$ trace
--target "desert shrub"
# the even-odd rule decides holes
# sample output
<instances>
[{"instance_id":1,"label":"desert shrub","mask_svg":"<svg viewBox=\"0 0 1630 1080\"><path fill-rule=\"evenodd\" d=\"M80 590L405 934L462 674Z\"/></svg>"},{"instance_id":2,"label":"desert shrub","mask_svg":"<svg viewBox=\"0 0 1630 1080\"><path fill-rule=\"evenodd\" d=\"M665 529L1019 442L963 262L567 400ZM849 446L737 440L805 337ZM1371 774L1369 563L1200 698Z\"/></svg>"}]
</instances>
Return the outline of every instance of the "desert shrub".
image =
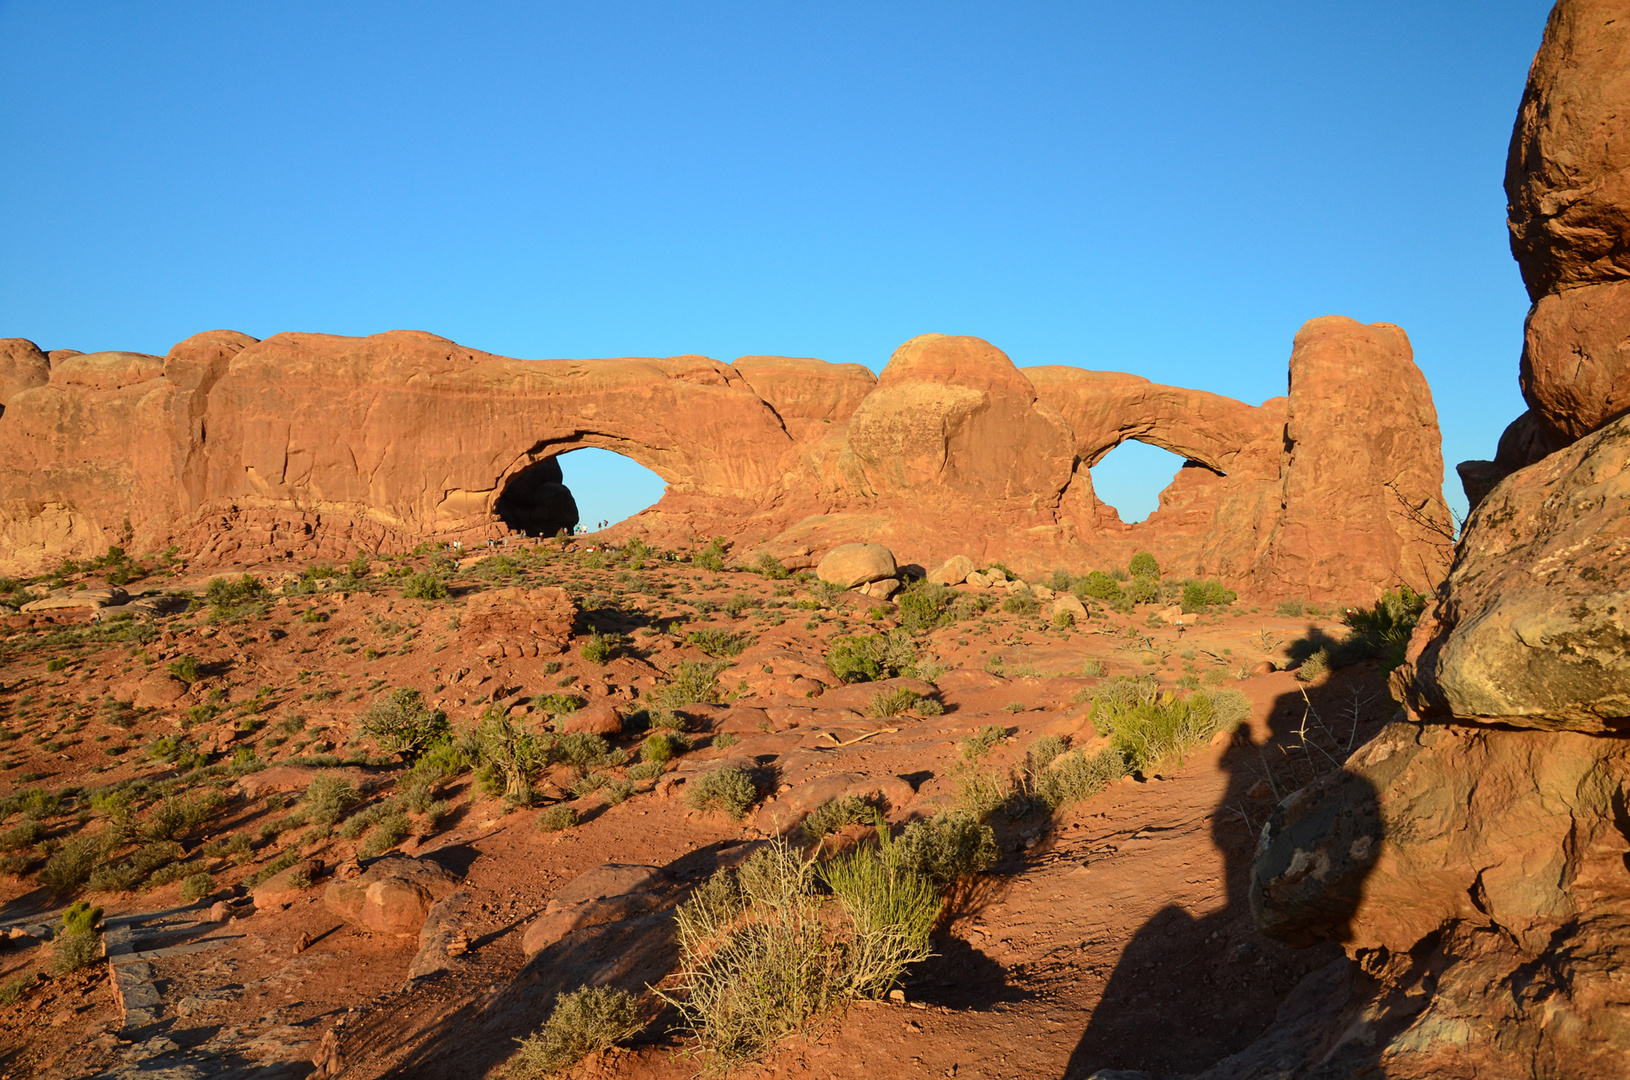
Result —
<instances>
[{"instance_id":1,"label":"desert shrub","mask_svg":"<svg viewBox=\"0 0 1630 1080\"><path fill-rule=\"evenodd\" d=\"M45 837L46 831L43 825L36 821L26 821L0 834L0 851L10 852L37 844Z\"/></svg>"},{"instance_id":2,"label":"desert shrub","mask_svg":"<svg viewBox=\"0 0 1630 1080\"><path fill-rule=\"evenodd\" d=\"M208 872L198 872L189 876L183 881L179 899L188 903L195 902L208 896L215 891L214 880Z\"/></svg>"},{"instance_id":3,"label":"desert shrub","mask_svg":"<svg viewBox=\"0 0 1630 1080\"><path fill-rule=\"evenodd\" d=\"M410 688L398 688L389 694L379 696L361 717L360 729L363 734L374 739L385 752L396 754L411 762L447 736L449 729L445 712L426 706L421 691Z\"/></svg>"},{"instance_id":4,"label":"desert shrub","mask_svg":"<svg viewBox=\"0 0 1630 1080\"><path fill-rule=\"evenodd\" d=\"M951 621L950 607L959 595L955 590L941 584L920 580L912 583L897 599L900 626L912 634L926 633Z\"/></svg>"},{"instance_id":5,"label":"desert shrub","mask_svg":"<svg viewBox=\"0 0 1630 1080\"><path fill-rule=\"evenodd\" d=\"M73 904L63 912L61 928L54 941L50 966L53 974L62 975L85 968L97 960L100 950L100 932L97 927L102 915L102 907L92 907L83 900Z\"/></svg>"},{"instance_id":6,"label":"desert shrub","mask_svg":"<svg viewBox=\"0 0 1630 1080\"><path fill-rule=\"evenodd\" d=\"M811 811L800 825L800 830L804 837L812 841L818 841L848 825L871 823L877 816L877 809L853 795L828 800Z\"/></svg>"},{"instance_id":7,"label":"desert shrub","mask_svg":"<svg viewBox=\"0 0 1630 1080\"><path fill-rule=\"evenodd\" d=\"M807 583L807 588L813 601L821 608L832 608L848 590L837 584L817 579Z\"/></svg>"},{"instance_id":8,"label":"desert shrub","mask_svg":"<svg viewBox=\"0 0 1630 1080\"><path fill-rule=\"evenodd\" d=\"M1160 575L1160 569L1156 560L1153 555L1147 552L1137 552L1131 559L1128 566L1129 575L1134 579L1141 577L1158 579Z\"/></svg>"},{"instance_id":9,"label":"desert shrub","mask_svg":"<svg viewBox=\"0 0 1630 1080\"><path fill-rule=\"evenodd\" d=\"M961 754L969 760L977 760L987 754L999 743L1007 737L1007 730L1003 725L988 724L983 726L974 734L960 743Z\"/></svg>"},{"instance_id":10,"label":"desert shrub","mask_svg":"<svg viewBox=\"0 0 1630 1080\"><path fill-rule=\"evenodd\" d=\"M671 732L655 732L647 737L641 745L640 755L643 761L661 766L689 748L688 744L683 737Z\"/></svg>"},{"instance_id":11,"label":"desert shrub","mask_svg":"<svg viewBox=\"0 0 1630 1080\"><path fill-rule=\"evenodd\" d=\"M1002 602L1001 608L1004 613L1026 616L1030 616L1038 614L1040 610L1040 602L1028 587L1022 587L1009 593Z\"/></svg>"},{"instance_id":12,"label":"desert shrub","mask_svg":"<svg viewBox=\"0 0 1630 1080\"><path fill-rule=\"evenodd\" d=\"M203 863L196 861L177 861L169 862L155 870L147 877L144 887L151 890L182 880L201 870Z\"/></svg>"},{"instance_id":13,"label":"desert shrub","mask_svg":"<svg viewBox=\"0 0 1630 1080\"><path fill-rule=\"evenodd\" d=\"M921 715L939 715L943 713L943 705L937 700L905 687L894 687L875 693L866 706L866 715L876 718L888 717L909 713L917 713Z\"/></svg>"},{"instance_id":14,"label":"desert shrub","mask_svg":"<svg viewBox=\"0 0 1630 1080\"><path fill-rule=\"evenodd\" d=\"M1237 594L1215 580L1190 580L1183 583L1181 604L1185 612L1198 613L1206 611L1214 607L1228 606L1237 600Z\"/></svg>"},{"instance_id":15,"label":"desert shrub","mask_svg":"<svg viewBox=\"0 0 1630 1080\"><path fill-rule=\"evenodd\" d=\"M93 870L87 882L90 890L105 892L133 892L150 875L172 864L184 854L183 846L172 841L158 841L144 844L128 857L116 863L104 863Z\"/></svg>"},{"instance_id":16,"label":"desert shrub","mask_svg":"<svg viewBox=\"0 0 1630 1080\"><path fill-rule=\"evenodd\" d=\"M710 656L717 658L732 658L738 655L754 642L752 636L745 633L734 633L718 628L707 628L687 634L686 641Z\"/></svg>"},{"instance_id":17,"label":"desert shrub","mask_svg":"<svg viewBox=\"0 0 1630 1080\"><path fill-rule=\"evenodd\" d=\"M1076 580L1072 590L1078 598L1084 600L1093 599L1103 601L1113 601L1120 597L1120 586L1113 576L1103 571L1093 571Z\"/></svg>"},{"instance_id":18,"label":"desert shrub","mask_svg":"<svg viewBox=\"0 0 1630 1080\"><path fill-rule=\"evenodd\" d=\"M1304 602L1297 600L1283 600L1276 605L1275 614L1282 617L1298 618L1303 616L1305 609Z\"/></svg>"},{"instance_id":19,"label":"desert shrub","mask_svg":"<svg viewBox=\"0 0 1630 1080\"><path fill-rule=\"evenodd\" d=\"M1131 579L1123 589L1120 601L1122 605L1131 604L1151 603L1159 599L1161 590L1159 581L1156 577L1136 576Z\"/></svg>"},{"instance_id":20,"label":"desert shrub","mask_svg":"<svg viewBox=\"0 0 1630 1080\"><path fill-rule=\"evenodd\" d=\"M592 1053L606 1049L633 1036L642 1026L638 1021L635 1001L627 991L608 987L584 988L559 996L549 1018L538 1031L519 1042L520 1050L505 1063L504 1074L510 1080L543 1080L578 1062Z\"/></svg>"},{"instance_id":21,"label":"desert shrub","mask_svg":"<svg viewBox=\"0 0 1630 1080\"><path fill-rule=\"evenodd\" d=\"M204 756L199 752L180 734L161 735L148 745L146 755L149 760L173 763L184 769L197 767L205 762Z\"/></svg>"},{"instance_id":22,"label":"desert shrub","mask_svg":"<svg viewBox=\"0 0 1630 1080\"><path fill-rule=\"evenodd\" d=\"M38 981L37 973L30 972L16 975L0 984L0 1008L8 1008L18 1002L26 992L30 988Z\"/></svg>"},{"instance_id":23,"label":"desert shrub","mask_svg":"<svg viewBox=\"0 0 1630 1080\"><path fill-rule=\"evenodd\" d=\"M907 825L896 843L900 864L929 879L941 891L948 890L994 865L1001 855L992 828L969 814L951 811L937 814L931 818L914 821Z\"/></svg>"},{"instance_id":24,"label":"desert shrub","mask_svg":"<svg viewBox=\"0 0 1630 1080\"><path fill-rule=\"evenodd\" d=\"M783 580L790 576L789 572L779 559L767 553L761 553L754 562L753 571L765 577L776 580Z\"/></svg>"},{"instance_id":25,"label":"desert shrub","mask_svg":"<svg viewBox=\"0 0 1630 1080\"><path fill-rule=\"evenodd\" d=\"M1321 647L1305 658L1294 672L1294 677L1298 680L1304 682L1316 682L1325 676L1332 667L1330 649Z\"/></svg>"},{"instance_id":26,"label":"desert shrub","mask_svg":"<svg viewBox=\"0 0 1630 1080\"><path fill-rule=\"evenodd\" d=\"M562 735L554 741L551 752L553 758L580 769L589 767L606 761L611 751L610 744L602 737L593 733L579 732Z\"/></svg>"},{"instance_id":27,"label":"desert shrub","mask_svg":"<svg viewBox=\"0 0 1630 1080\"><path fill-rule=\"evenodd\" d=\"M255 577L247 573L236 579L221 577L213 578L207 583L205 598L210 605L219 610L230 610L260 600L268 594L265 586Z\"/></svg>"},{"instance_id":28,"label":"desert shrub","mask_svg":"<svg viewBox=\"0 0 1630 1080\"><path fill-rule=\"evenodd\" d=\"M411 834L411 823L405 814L399 812L382 814L368 834L365 842L359 850L359 854L365 857L371 857L383 854L398 845Z\"/></svg>"},{"instance_id":29,"label":"desert shrub","mask_svg":"<svg viewBox=\"0 0 1630 1080\"><path fill-rule=\"evenodd\" d=\"M860 682L915 674L918 657L916 648L909 633L900 630L864 635L847 635L834 638L826 658L829 671L845 682Z\"/></svg>"},{"instance_id":30,"label":"desert shrub","mask_svg":"<svg viewBox=\"0 0 1630 1080\"><path fill-rule=\"evenodd\" d=\"M532 700L534 707L552 716L574 713L584 706L584 700L574 695L558 693L536 695Z\"/></svg>"},{"instance_id":31,"label":"desert shrub","mask_svg":"<svg viewBox=\"0 0 1630 1080\"><path fill-rule=\"evenodd\" d=\"M402 594L404 598L432 601L448 598L449 591L442 577L429 570L410 575L403 583Z\"/></svg>"},{"instance_id":32,"label":"desert shrub","mask_svg":"<svg viewBox=\"0 0 1630 1080\"><path fill-rule=\"evenodd\" d=\"M1075 616L1070 610L1060 609L1054 613L1051 623L1054 629L1061 630L1069 629L1075 625Z\"/></svg>"},{"instance_id":33,"label":"desert shrub","mask_svg":"<svg viewBox=\"0 0 1630 1080\"><path fill-rule=\"evenodd\" d=\"M570 792L573 798L580 799L595 791L599 790L605 786L609 779L603 772L591 772L580 777L571 785Z\"/></svg>"},{"instance_id":34,"label":"desert shrub","mask_svg":"<svg viewBox=\"0 0 1630 1080\"><path fill-rule=\"evenodd\" d=\"M168 664L168 672L179 681L189 686L197 682L200 677L199 664L197 658L191 655L184 655Z\"/></svg>"},{"instance_id":35,"label":"desert shrub","mask_svg":"<svg viewBox=\"0 0 1630 1080\"><path fill-rule=\"evenodd\" d=\"M721 810L736 819L740 820L758 799L759 793L750 776L743 768L724 766L698 776L686 785L686 803L697 810Z\"/></svg>"},{"instance_id":36,"label":"desert shrub","mask_svg":"<svg viewBox=\"0 0 1630 1080\"><path fill-rule=\"evenodd\" d=\"M472 733L472 745L478 762L477 777L483 788L492 794L500 794L513 805L530 805L533 797L532 781L548 759L550 746L500 711L488 709Z\"/></svg>"},{"instance_id":37,"label":"desert shrub","mask_svg":"<svg viewBox=\"0 0 1630 1080\"><path fill-rule=\"evenodd\" d=\"M1229 696L1220 714L1212 695L1197 691L1187 697L1141 695L1134 700L1117 700L1112 696L1099 697L1095 702L1091 715L1096 730L1111 735L1111 745L1119 753L1127 771L1143 771L1160 762L1208 739L1239 711L1235 697ZM1214 696L1236 695L1243 701L1238 691L1226 691Z\"/></svg>"},{"instance_id":38,"label":"desert shrub","mask_svg":"<svg viewBox=\"0 0 1630 1080\"><path fill-rule=\"evenodd\" d=\"M720 573L724 568L724 558L728 548L728 544L723 537L714 537L707 546L693 555L692 562L696 567Z\"/></svg>"},{"instance_id":39,"label":"desert shrub","mask_svg":"<svg viewBox=\"0 0 1630 1080\"><path fill-rule=\"evenodd\" d=\"M242 884L246 887L251 889L300 861L300 853L296 850L291 849L283 852L275 858L261 866L255 873L244 879Z\"/></svg>"},{"instance_id":40,"label":"desert shrub","mask_svg":"<svg viewBox=\"0 0 1630 1080\"><path fill-rule=\"evenodd\" d=\"M1044 769L1069 749L1069 741L1065 737L1057 735L1047 735L1036 740L1032 745L1027 756L1029 762L1034 768Z\"/></svg>"},{"instance_id":41,"label":"desert shrub","mask_svg":"<svg viewBox=\"0 0 1630 1080\"><path fill-rule=\"evenodd\" d=\"M580 654L586 660L597 665L604 665L615 655L620 643L620 638L616 635L606 635L594 629L581 648Z\"/></svg>"},{"instance_id":42,"label":"desert shrub","mask_svg":"<svg viewBox=\"0 0 1630 1080\"><path fill-rule=\"evenodd\" d=\"M1370 609L1350 609L1344 613L1343 620L1352 632L1341 644L1341 650L1354 659L1375 656L1381 658L1383 668L1389 671L1403 662L1409 640L1424 610L1426 598L1405 586L1385 593Z\"/></svg>"},{"instance_id":43,"label":"desert shrub","mask_svg":"<svg viewBox=\"0 0 1630 1080\"><path fill-rule=\"evenodd\" d=\"M643 781L652 780L660 776L664 768L663 763L652 761L643 761L636 764L630 765L626 770L626 776L632 781Z\"/></svg>"},{"instance_id":44,"label":"desert shrub","mask_svg":"<svg viewBox=\"0 0 1630 1080\"><path fill-rule=\"evenodd\" d=\"M740 870L718 873L698 887L675 915L681 962L674 992L661 994L679 1010L681 1021L708 1049L728 1063L751 1058L768 1050L776 1041L835 1003L834 974L838 961L828 943L820 917L820 905L813 888L812 867L782 845L772 845L753 855Z\"/></svg>"},{"instance_id":45,"label":"desert shrub","mask_svg":"<svg viewBox=\"0 0 1630 1080\"><path fill-rule=\"evenodd\" d=\"M680 728L683 724L674 714L673 710L692 704L716 702L718 697L717 676L728 665L726 661L701 662L680 660L670 672L666 680L651 690L645 697L651 709L650 720L655 727Z\"/></svg>"},{"instance_id":46,"label":"desert shrub","mask_svg":"<svg viewBox=\"0 0 1630 1080\"><path fill-rule=\"evenodd\" d=\"M303 798L307 818L314 824L325 827L331 827L338 823L347 813L361 801L361 797L354 784L344 777L330 774L322 774L312 779Z\"/></svg>"},{"instance_id":47,"label":"desert shrub","mask_svg":"<svg viewBox=\"0 0 1630 1080\"><path fill-rule=\"evenodd\" d=\"M538 815L535 821L536 828L546 832L556 832L578 825L578 815L575 809L562 803L548 808Z\"/></svg>"},{"instance_id":48,"label":"desert shrub","mask_svg":"<svg viewBox=\"0 0 1630 1080\"><path fill-rule=\"evenodd\" d=\"M225 806L226 798L220 791L208 790L188 796L172 796L159 801L148 812L142 828L146 835L152 841L166 841L194 831L204 825Z\"/></svg>"},{"instance_id":49,"label":"desert shrub","mask_svg":"<svg viewBox=\"0 0 1630 1080\"><path fill-rule=\"evenodd\" d=\"M1127 773L1123 756L1115 747L1107 747L1090 756L1079 750L1064 753L1028 776L1027 793L1042 807L1052 812L1090 798Z\"/></svg>"},{"instance_id":50,"label":"desert shrub","mask_svg":"<svg viewBox=\"0 0 1630 1080\"><path fill-rule=\"evenodd\" d=\"M891 839L887 825L879 820L877 846L865 846L820 865L818 873L848 915L853 930L843 954L843 980L840 992L843 997L868 999L881 997L897 982L908 966L930 957L929 938L945 904L930 877L915 868L915 852Z\"/></svg>"}]
</instances>

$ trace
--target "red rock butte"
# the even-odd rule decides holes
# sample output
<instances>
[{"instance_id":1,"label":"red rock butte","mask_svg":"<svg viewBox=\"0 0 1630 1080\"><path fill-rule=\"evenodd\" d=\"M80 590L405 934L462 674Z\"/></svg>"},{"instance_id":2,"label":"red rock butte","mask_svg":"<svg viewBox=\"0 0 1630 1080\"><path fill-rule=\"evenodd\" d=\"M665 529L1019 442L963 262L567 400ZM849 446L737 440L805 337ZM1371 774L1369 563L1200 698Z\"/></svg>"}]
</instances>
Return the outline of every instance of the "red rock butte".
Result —
<instances>
[{"instance_id":1,"label":"red rock butte","mask_svg":"<svg viewBox=\"0 0 1630 1080\"><path fill-rule=\"evenodd\" d=\"M1426 591L1446 572L1454 528L1441 494L1443 468L1434 402L1401 328L1327 316L1309 321L1294 338L1287 395L1256 406L1127 374L1054 366L1022 368L980 338L926 334L900 345L879 377L860 365L781 356L523 360L477 352L426 332L394 331L361 338L287 332L262 340L226 330L195 334L161 357L125 352L44 352L23 338L0 342L0 572L25 572L118 545L145 551L173 545L204 563L349 556L437 540L478 541L539 528L538 499L564 499L556 455L587 446L614 451L650 468L668 484L661 501L616 529L670 547L727 535L737 560L767 553L798 569L845 541L878 541L923 566L960 553L1029 571L1122 566L1135 550L1150 550L1170 572L1209 577L1258 593L1360 601L1402 582ZM1128 438L1165 448L1186 460L1151 518L1130 526L1094 495L1089 468Z\"/></svg>"}]
</instances>

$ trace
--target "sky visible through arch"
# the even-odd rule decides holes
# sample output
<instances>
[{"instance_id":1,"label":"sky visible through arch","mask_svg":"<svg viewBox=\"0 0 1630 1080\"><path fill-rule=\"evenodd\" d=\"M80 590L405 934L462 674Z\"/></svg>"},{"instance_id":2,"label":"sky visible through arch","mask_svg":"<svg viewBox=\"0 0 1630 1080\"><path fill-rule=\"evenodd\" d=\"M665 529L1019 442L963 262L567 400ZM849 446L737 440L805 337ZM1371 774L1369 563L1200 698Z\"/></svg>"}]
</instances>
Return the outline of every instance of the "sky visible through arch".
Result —
<instances>
[{"instance_id":1,"label":"sky visible through arch","mask_svg":"<svg viewBox=\"0 0 1630 1080\"><path fill-rule=\"evenodd\" d=\"M9 163L0 173L0 336L27 336L46 348L164 350L195 331L226 326L261 337L286 329L358 334L424 328L480 349L518 357L787 354L881 367L898 343L929 330L987 337L1022 365L1061 364L1124 371L1256 402L1284 393L1290 339L1302 321L1329 313L1404 326L1437 398L1454 505L1464 507L1452 463L1491 455L1500 430L1523 409L1516 377L1526 299L1507 247L1501 179L1512 120L1550 5L1540 0L1291 3L813 4L44 3L0 0L0 133ZM1116 506L1164 485L1172 470L1152 454L1149 467L1098 488ZM621 516L626 501L585 504L585 520ZM601 488L638 494L614 469Z\"/></svg>"}]
</instances>

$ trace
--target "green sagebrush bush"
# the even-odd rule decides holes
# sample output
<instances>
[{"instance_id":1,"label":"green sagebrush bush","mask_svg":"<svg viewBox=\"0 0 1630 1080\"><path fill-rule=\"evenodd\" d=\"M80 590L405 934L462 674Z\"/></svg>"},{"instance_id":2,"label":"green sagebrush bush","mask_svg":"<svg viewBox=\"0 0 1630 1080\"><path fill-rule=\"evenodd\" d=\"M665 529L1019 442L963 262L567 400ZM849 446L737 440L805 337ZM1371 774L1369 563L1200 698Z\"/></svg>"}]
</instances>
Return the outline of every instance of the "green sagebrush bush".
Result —
<instances>
[{"instance_id":1,"label":"green sagebrush bush","mask_svg":"<svg viewBox=\"0 0 1630 1080\"><path fill-rule=\"evenodd\" d=\"M758 801L759 793L750 775L743 769L731 766L721 767L695 777L686 784L685 798L688 805L700 810L719 810L738 820Z\"/></svg>"},{"instance_id":2,"label":"green sagebrush bush","mask_svg":"<svg viewBox=\"0 0 1630 1080\"><path fill-rule=\"evenodd\" d=\"M635 1000L627 991L609 987L583 988L559 996L548 1018L539 1030L519 1042L520 1048L504 1065L504 1076L509 1080L544 1080L577 1063L592 1053L607 1049L631 1037L640 1030Z\"/></svg>"},{"instance_id":3,"label":"green sagebrush bush","mask_svg":"<svg viewBox=\"0 0 1630 1080\"><path fill-rule=\"evenodd\" d=\"M909 634L901 629L871 634L839 636L833 639L826 658L829 671L845 682L860 682L915 674L918 660L917 649Z\"/></svg>"},{"instance_id":4,"label":"green sagebrush bush","mask_svg":"<svg viewBox=\"0 0 1630 1080\"><path fill-rule=\"evenodd\" d=\"M1232 730L1249 716L1249 702L1238 690L1195 692L1184 698L1150 688L1150 683L1128 681L1095 699L1090 716L1096 730L1110 735L1111 743L1128 771L1144 771L1163 760L1206 741L1219 730Z\"/></svg>"},{"instance_id":5,"label":"green sagebrush bush","mask_svg":"<svg viewBox=\"0 0 1630 1080\"><path fill-rule=\"evenodd\" d=\"M681 1024L697 1038L703 1049L727 1065L761 1055L787 1034L849 1000L883 995L910 964L928 956L928 937L943 903L931 884L903 863L897 848L880 829L880 843L819 867L782 841L772 841L735 870L723 870L699 886L675 916L681 963L671 990L658 993L680 1013ZM842 918L825 917L827 904L836 904ZM830 900L819 891L822 884L832 891Z\"/></svg>"}]
</instances>

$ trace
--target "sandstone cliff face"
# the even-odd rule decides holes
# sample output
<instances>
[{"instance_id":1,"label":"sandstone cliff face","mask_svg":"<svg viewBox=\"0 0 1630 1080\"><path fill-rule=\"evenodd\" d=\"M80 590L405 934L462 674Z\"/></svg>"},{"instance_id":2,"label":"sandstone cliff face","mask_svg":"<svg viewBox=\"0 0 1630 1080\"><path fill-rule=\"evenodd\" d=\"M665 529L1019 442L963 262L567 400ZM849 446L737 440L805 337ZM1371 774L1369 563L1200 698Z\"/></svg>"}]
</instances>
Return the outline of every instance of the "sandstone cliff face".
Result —
<instances>
[{"instance_id":1,"label":"sandstone cliff face","mask_svg":"<svg viewBox=\"0 0 1630 1080\"><path fill-rule=\"evenodd\" d=\"M1170 572L1218 576L1241 588L1356 601L1401 581L1423 589L1445 570L1448 517L1431 475L1441 464L1430 400L1400 330L1318 319L1297 340L1290 397L1255 406L1123 375L1058 368L1018 369L1003 352L978 338L925 335L900 346L879 379L860 367L800 358L745 357L731 365L701 357L526 361L480 353L427 333L399 330L362 339L290 333L260 341L229 331L209 331L176 345L164 359L132 353L44 354L27 341L8 342L0 375L0 563L15 572L117 543L147 549L178 542L190 555L220 562L279 556L339 557L435 539L471 539L569 526L576 514L553 459L578 447L604 447L646 465L669 483L663 500L622 528L671 547L716 534L809 561L842 542L881 541L926 564L964 553L1032 570L1124 564L1135 549L1152 549ZM1128 437L1164 446L1190 459L1150 521L1128 527L1093 495L1089 467Z\"/></svg>"}]
</instances>

